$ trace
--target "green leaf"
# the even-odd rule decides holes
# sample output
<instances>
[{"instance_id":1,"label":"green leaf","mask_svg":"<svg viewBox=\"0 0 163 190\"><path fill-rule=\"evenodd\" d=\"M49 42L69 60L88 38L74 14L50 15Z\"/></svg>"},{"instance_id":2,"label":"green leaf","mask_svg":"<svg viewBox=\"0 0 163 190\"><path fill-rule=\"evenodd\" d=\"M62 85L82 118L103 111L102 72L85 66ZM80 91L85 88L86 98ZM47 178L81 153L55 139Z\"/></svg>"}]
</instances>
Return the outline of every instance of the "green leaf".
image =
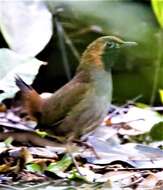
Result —
<instances>
[{"instance_id":1,"label":"green leaf","mask_svg":"<svg viewBox=\"0 0 163 190\"><path fill-rule=\"evenodd\" d=\"M49 165L46 170L54 173L60 172L64 172L72 163L73 162L71 157L67 155L65 155L61 160L55 163L53 163L49 164Z\"/></svg>"},{"instance_id":2,"label":"green leaf","mask_svg":"<svg viewBox=\"0 0 163 190\"><path fill-rule=\"evenodd\" d=\"M27 163L26 168L28 171L35 172L42 173L43 170L42 169L40 165L35 163L31 163L33 164L28 164Z\"/></svg>"},{"instance_id":3,"label":"green leaf","mask_svg":"<svg viewBox=\"0 0 163 190\"><path fill-rule=\"evenodd\" d=\"M0 142L0 148L4 148L9 147L7 148L12 147L13 138L11 137L9 137L2 142Z\"/></svg>"},{"instance_id":4,"label":"green leaf","mask_svg":"<svg viewBox=\"0 0 163 190\"><path fill-rule=\"evenodd\" d=\"M13 142L13 138L12 137L8 137L4 142L4 143L7 147L11 146L12 142Z\"/></svg>"},{"instance_id":5,"label":"green leaf","mask_svg":"<svg viewBox=\"0 0 163 190\"><path fill-rule=\"evenodd\" d=\"M156 141L160 141L163 140L163 122L158 122L160 123L155 124L150 131L150 133L149 133L152 139Z\"/></svg>"},{"instance_id":6,"label":"green leaf","mask_svg":"<svg viewBox=\"0 0 163 190\"><path fill-rule=\"evenodd\" d=\"M161 101L162 105L163 103L163 90L161 89L160 88L159 93Z\"/></svg>"},{"instance_id":7,"label":"green leaf","mask_svg":"<svg viewBox=\"0 0 163 190\"><path fill-rule=\"evenodd\" d=\"M161 0L151 0L153 9L157 19L161 27L162 29L163 27L163 1Z\"/></svg>"},{"instance_id":8,"label":"green leaf","mask_svg":"<svg viewBox=\"0 0 163 190\"><path fill-rule=\"evenodd\" d=\"M139 108L145 109L150 107L149 106L149 105L139 102L136 102L135 105Z\"/></svg>"},{"instance_id":9,"label":"green leaf","mask_svg":"<svg viewBox=\"0 0 163 190\"><path fill-rule=\"evenodd\" d=\"M38 128L35 132L36 132L36 134L43 138L49 135L48 134L48 133L44 131L40 131Z\"/></svg>"},{"instance_id":10,"label":"green leaf","mask_svg":"<svg viewBox=\"0 0 163 190\"><path fill-rule=\"evenodd\" d=\"M79 174L79 172L75 169L71 171L70 174L68 178L71 180L78 180L76 179L86 181L86 177Z\"/></svg>"}]
</instances>

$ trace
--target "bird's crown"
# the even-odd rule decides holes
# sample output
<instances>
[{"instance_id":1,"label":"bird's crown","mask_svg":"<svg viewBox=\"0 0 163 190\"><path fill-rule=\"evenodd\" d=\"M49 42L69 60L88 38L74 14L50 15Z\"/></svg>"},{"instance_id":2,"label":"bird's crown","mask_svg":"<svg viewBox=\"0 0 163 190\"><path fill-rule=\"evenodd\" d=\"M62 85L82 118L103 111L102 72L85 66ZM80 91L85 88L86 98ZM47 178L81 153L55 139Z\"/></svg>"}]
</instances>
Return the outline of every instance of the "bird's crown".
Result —
<instances>
[{"instance_id":1,"label":"bird's crown","mask_svg":"<svg viewBox=\"0 0 163 190\"><path fill-rule=\"evenodd\" d=\"M136 42L131 42L125 41L117 37L113 36L104 36L99 38L94 41L89 45L88 46L84 52L81 58L81 63L79 67L79 68L83 66L85 67L91 65L89 66L94 66L103 67L102 59L103 55L108 56L108 60L109 58L111 60L117 53L119 48L133 46L137 44Z\"/></svg>"}]
</instances>

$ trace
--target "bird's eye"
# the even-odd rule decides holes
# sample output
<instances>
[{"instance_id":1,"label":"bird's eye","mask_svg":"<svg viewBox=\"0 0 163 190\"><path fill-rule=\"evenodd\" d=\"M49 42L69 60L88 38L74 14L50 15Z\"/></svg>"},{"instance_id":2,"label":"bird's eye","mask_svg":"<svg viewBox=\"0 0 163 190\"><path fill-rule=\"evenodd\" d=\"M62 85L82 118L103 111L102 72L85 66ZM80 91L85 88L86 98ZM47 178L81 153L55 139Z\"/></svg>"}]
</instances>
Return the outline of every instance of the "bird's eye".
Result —
<instances>
[{"instance_id":1,"label":"bird's eye","mask_svg":"<svg viewBox=\"0 0 163 190\"><path fill-rule=\"evenodd\" d=\"M110 48L119 48L120 47L118 43L112 42L107 42L107 46Z\"/></svg>"},{"instance_id":2,"label":"bird's eye","mask_svg":"<svg viewBox=\"0 0 163 190\"><path fill-rule=\"evenodd\" d=\"M110 48L115 48L116 46L117 45L113 42L107 42L107 46Z\"/></svg>"}]
</instances>

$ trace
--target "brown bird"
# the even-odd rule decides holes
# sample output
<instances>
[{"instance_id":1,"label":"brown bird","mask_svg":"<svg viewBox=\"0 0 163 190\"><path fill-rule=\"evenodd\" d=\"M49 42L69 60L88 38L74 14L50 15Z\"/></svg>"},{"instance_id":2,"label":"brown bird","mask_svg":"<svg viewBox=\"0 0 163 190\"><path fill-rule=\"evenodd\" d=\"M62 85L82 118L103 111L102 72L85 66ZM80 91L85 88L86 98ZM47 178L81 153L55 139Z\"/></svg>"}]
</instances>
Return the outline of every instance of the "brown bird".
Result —
<instances>
[{"instance_id":1,"label":"brown bird","mask_svg":"<svg viewBox=\"0 0 163 190\"><path fill-rule=\"evenodd\" d=\"M95 129L103 120L107 114L108 110L108 107L111 102L112 94L112 88L111 67L115 61L116 58L123 48L131 46L137 44L134 42L126 42L116 37L112 36L105 36L97 39L88 46L81 57L80 63L78 67L75 75L71 81L58 90L50 97L46 99L42 99L38 93L30 86L25 83L20 77L16 77L16 84L20 89L22 93L22 105L25 111L31 116L37 118L38 122L44 129L48 129L51 131L53 131L56 136L64 136L66 141L67 137L73 136L73 138L78 138L82 135Z\"/></svg>"}]
</instances>

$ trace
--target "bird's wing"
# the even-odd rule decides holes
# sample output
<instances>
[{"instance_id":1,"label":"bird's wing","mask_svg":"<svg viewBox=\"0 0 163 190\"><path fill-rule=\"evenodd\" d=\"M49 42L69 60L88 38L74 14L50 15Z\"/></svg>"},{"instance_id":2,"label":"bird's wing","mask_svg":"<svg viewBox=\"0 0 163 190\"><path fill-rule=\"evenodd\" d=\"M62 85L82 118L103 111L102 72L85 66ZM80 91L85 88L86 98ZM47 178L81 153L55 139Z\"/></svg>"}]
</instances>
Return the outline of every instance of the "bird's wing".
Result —
<instances>
[{"instance_id":1,"label":"bird's wing","mask_svg":"<svg viewBox=\"0 0 163 190\"><path fill-rule=\"evenodd\" d=\"M88 82L80 80L80 76L77 76L57 91L49 98L44 101L43 109L43 113L42 118L43 118L41 122L47 124L52 125L60 121L70 112L73 107L81 101L83 97L86 93L90 86L90 85Z\"/></svg>"}]
</instances>

